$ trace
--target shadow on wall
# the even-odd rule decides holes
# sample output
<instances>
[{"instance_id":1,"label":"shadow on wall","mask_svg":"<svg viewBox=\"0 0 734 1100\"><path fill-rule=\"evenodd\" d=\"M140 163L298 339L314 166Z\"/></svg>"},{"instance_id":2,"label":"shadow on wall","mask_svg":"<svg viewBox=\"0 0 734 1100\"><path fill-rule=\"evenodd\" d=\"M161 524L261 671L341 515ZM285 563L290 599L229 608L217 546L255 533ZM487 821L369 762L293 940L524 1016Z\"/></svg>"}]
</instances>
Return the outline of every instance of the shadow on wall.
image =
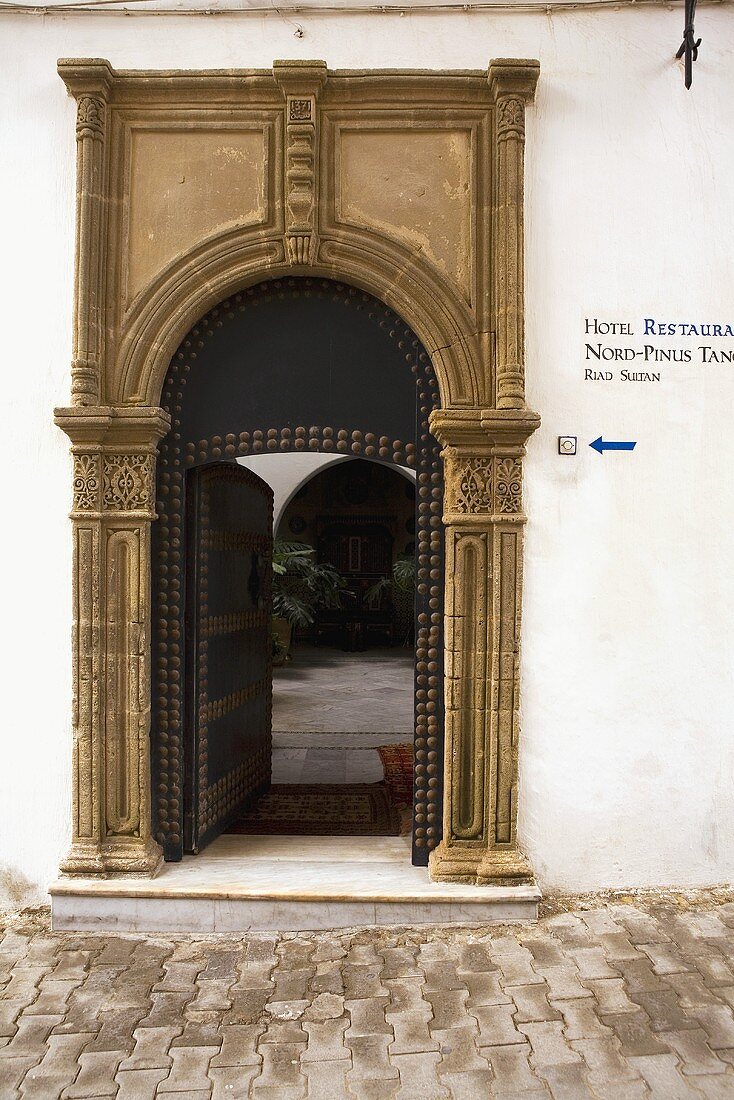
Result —
<instances>
[{"instance_id":1,"label":"shadow on wall","mask_svg":"<svg viewBox=\"0 0 734 1100\"><path fill-rule=\"evenodd\" d=\"M0 914L19 910L29 906L42 903L43 898L36 884L32 883L29 879L14 867L8 865L0 867Z\"/></svg>"}]
</instances>

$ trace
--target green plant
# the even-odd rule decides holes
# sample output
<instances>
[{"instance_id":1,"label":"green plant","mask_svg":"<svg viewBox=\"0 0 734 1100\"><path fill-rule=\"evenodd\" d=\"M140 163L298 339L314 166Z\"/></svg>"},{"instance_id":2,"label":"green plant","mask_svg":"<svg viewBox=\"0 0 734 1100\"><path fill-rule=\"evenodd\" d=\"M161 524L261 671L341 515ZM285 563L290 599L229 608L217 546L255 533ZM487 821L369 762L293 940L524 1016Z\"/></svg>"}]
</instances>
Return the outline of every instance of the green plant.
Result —
<instances>
[{"instance_id":1,"label":"green plant","mask_svg":"<svg viewBox=\"0 0 734 1100\"><path fill-rule=\"evenodd\" d=\"M416 571L414 555L400 555L392 565L392 575L383 577L369 588L364 596L367 602L379 601L383 593L398 594L406 594L413 591L415 585Z\"/></svg>"},{"instance_id":2,"label":"green plant","mask_svg":"<svg viewBox=\"0 0 734 1100\"><path fill-rule=\"evenodd\" d=\"M273 549L273 614L288 621L295 627L304 627L313 623L317 610L324 608L337 608L341 606L342 591L346 586L346 582L332 565L315 562L315 550L306 544L276 538Z\"/></svg>"}]
</instances>

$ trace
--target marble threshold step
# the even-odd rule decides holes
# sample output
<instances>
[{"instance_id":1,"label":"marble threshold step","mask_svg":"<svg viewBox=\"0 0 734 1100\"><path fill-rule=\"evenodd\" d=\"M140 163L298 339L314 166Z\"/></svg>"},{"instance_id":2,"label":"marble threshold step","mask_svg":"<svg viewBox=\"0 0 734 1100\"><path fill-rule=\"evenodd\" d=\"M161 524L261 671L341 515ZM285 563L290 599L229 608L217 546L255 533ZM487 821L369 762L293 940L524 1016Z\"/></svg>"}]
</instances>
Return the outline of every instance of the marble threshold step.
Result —
<instances>
[{"instance_id":1,"label":"marble threshold step","mask_svg":"<svg viewBox=\"0 0 734 1100\"><path fill-rule=\"evenodd\" d=\"M259 930L295 931L355 927L535 920L540 893L536 886L486 887L431 882L426 869L411 866L409 837L298 837L223 835L198 855L185 857L182 862L165 864L154 878L63 877L50 886L53 929L75 931L208 933Z\"/></svg>"}]
</instances>

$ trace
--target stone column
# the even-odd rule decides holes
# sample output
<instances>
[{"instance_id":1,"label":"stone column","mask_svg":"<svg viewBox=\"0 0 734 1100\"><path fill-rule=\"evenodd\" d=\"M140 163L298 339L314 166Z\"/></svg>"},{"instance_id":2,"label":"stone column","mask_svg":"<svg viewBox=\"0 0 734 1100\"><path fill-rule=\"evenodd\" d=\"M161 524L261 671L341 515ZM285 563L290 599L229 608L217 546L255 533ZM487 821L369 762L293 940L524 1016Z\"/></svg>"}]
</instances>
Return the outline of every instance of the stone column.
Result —
<instances>
[{"instance_id":1,"label":"stone column","mask_svg":"<svg viewBox=\"0 0 734 1100\"><path fill-rule=\"evenodd\" d=\"M64 61L59 62L59 72L77 99L76 139L77 143L77 187L74 318L71 398L74 405L95 406L100 404L104 322L104 238L106 230L107 206L105 171L105 148L108 108L107 101L112 82L112 72L107 62L93 59L81 68Z\"/></svg>"},{"instance_id":2,"label":"stone column","mask_svg":"<svg viewBox=\"0 0 734 1100\"><path fill-rule=\"evenodd\" d=\"M433 879L500 885L531 881L532 870L516 842L519 711L519 653L522 571L522 459L525 441L540 422L531 412L495 412L463 414L439 410L431 416L431 428L442 444L445 467L446 606L445 633L445 700L446 718L443 840L430 859Z\"/></svg>"},{"instance_id":3,"label":"stone column","mask_svg":"<svg viewBox=\"0 0 734 1100\"><path fill-rule=\"evenodd\" d=\"M68 873L154 873L161 860L160 848L151 836L150 791L150 525L155 516L155 458L158 442L168 429L168 414L157 408L76 407L56 410L55 421L72 440L73 470L73 541L73 833L71 850L61 869Z\"/></svg>"},{"instance_id":4,"label":"stone column","mask_svg":"<svg viewBox=\"0 0 734 1100\"><path fill-rule=\"evenodd\" d=\"M524 238L523 229L525 106L533 98L539 74L539 62L507 59L491 62L489 69L490 90L495 104L495 135L493 224L494 236L494 307L496 338L495 388L497 409L523 409L525 402L524 379Z\"/></svg>"}]
</instances>

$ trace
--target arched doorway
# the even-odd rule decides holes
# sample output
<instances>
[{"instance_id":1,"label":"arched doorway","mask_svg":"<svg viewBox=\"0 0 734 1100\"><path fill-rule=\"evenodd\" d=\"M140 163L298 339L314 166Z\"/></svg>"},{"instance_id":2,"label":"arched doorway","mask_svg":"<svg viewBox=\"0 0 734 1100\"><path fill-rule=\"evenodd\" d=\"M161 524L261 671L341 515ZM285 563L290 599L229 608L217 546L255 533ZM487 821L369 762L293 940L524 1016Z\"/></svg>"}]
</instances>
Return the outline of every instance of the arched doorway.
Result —
<instances>
[{"instance_id":1,"label":"arched doorway","mask_svg":"<svg viewBox=\"0 0 734 1100\"><path fill-rule=\"evenodd\" d=\"M441 406L431 360L415 334L391 309L364 291L326 279L295 277L260 283L230 297L210 311L184 338L170 365L160 404L171 415L171 428L160 447L156 491L158 520L153 524L152 559L154 637L152 692L153 831L168 860L180 859L186 847L186 815L192 811L185 778L190 766L185 735L199 691L196 684L188 693L187 634L191 629L191 591L186 582L187 484L199 467L249 456L305 451L359 457L416 471L415 517L416 587L415 620L413 863L424 864L441 839L443 748L442 652L443 594L443 478L439 444L427 427L430 413ZM209 771L207 783L218 791L213 824L230 814L239 784L226 760L207 750L195 765ZM208 714L222 707L207 697Z\"/></svg>"}]
</instances>

